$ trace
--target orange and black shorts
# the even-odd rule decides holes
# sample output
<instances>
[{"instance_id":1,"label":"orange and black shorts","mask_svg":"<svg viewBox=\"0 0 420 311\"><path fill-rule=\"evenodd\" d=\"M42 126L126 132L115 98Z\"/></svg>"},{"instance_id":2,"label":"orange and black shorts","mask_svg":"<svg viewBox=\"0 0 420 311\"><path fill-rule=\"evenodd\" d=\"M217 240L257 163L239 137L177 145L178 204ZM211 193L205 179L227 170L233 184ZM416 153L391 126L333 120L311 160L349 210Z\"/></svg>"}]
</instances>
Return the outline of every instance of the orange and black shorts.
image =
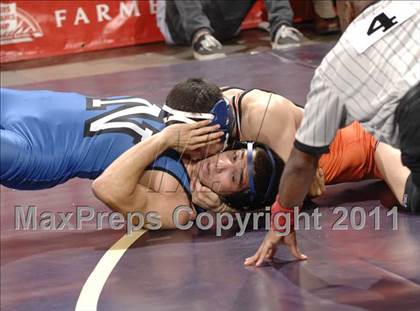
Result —
<instances>
[{"instance_id":1,"label":"orange and black shorts","mask_svg":"<svg viewBox=\"0 0 420 311\"><path fill-rule=\"evenodd\" d=\"M325 178L325 184L334 184L338 183L359 181L365 179L377 178L382 179L381 175L377 169L375 163L375 152L377 144L377 140L370 134L366 132L358 122L353 122L348 126L338 131L336 136L330 146L330 152L324 155L320 158L319 167L323 169Z\"/></svg>"}]
</instances>

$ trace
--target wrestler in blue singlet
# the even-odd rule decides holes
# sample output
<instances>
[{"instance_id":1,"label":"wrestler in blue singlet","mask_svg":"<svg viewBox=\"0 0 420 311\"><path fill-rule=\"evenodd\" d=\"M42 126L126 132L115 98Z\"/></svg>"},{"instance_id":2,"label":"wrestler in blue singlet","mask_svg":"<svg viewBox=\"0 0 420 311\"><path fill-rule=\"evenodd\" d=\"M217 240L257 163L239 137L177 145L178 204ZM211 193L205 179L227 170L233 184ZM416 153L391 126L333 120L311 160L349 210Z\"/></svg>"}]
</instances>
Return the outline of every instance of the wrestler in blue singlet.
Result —
<instances>
[{"instance_id":1,"label":"wrestler in blue singlet","mask_svg":"<svg viewBox=\"0 0 420 311\"><path fill-rule=\"evenodd\" d=\"M0 138L0 179L2 185L17 189L39 189L52 187L74 177L95 179L120 155L136 143L163 129L164 125L162 120L164 115L162 109L144 99L132 97L123 97L104 99L91 98L75 93L67 93L47 91L28 91L1 89ZM171 168L167 169L181 172L176 161L171 161Z\"/></svg>"}]
</instances>

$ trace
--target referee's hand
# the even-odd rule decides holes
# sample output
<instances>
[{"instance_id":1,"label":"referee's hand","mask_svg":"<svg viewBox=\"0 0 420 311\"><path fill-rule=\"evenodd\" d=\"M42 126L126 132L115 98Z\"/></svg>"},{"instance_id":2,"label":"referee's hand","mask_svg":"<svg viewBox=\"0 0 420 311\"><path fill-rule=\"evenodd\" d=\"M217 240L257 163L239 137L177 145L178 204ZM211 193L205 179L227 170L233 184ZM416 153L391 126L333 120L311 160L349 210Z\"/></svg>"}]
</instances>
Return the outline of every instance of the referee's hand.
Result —
<instances>
[{"instance_id":1,"label":"referee's hand","mask_svg":"<svg viewBox=\"0 0 420 311\"><path fill-rule=\"evenodd\" d=\"M307 256L301 253L297 245L296 235L295 230L285 236L280 236L276 231L270 230L267 234L263 242L254 256L245 259L244 265L248 266L252 266L254 265L258 267L262 265L265 261L272 262L274 256L277 250L278 244L284 244L289 250L294 257L299 260L306 260Z\"/></svg>"}]
</instances>

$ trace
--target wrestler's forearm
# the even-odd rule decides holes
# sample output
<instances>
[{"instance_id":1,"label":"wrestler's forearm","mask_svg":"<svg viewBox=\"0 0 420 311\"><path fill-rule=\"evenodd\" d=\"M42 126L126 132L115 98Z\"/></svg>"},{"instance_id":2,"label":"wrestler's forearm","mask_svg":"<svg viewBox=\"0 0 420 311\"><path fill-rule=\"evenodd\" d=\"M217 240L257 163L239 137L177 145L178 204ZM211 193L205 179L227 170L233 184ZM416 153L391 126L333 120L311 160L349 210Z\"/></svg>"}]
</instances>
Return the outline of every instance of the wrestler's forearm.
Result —
<instances>
[{"instance_id":1,"label":"wrestler's forearm","mask_svg":"<svg viewBox=\"0 0 420 311\"><path fill-rule=\"evenodd\" d=\"M139 180L148 165L154 161L162 152L169 148L167 140L163 131L154 135L149 138L138 143L125 152L119 157L96 179L94 183L99 184L101 188L107 188L103 190L110 191L115 196L128 196L135 192Z\"/></svg>"},{"instance_id":2,"label":"wrestler's forearm","mask_svg":"<svg viewBox=\"0 0 420 311\"><path fill-rule=\"evenodd\" d=\"M293 147L291 155L287 163L281 179L279 190L280 205L285 208L292 208L296 206L300 206L308 192L308 191L316 173L319 158L302 152Z\"/></svg>"}]
</instances>

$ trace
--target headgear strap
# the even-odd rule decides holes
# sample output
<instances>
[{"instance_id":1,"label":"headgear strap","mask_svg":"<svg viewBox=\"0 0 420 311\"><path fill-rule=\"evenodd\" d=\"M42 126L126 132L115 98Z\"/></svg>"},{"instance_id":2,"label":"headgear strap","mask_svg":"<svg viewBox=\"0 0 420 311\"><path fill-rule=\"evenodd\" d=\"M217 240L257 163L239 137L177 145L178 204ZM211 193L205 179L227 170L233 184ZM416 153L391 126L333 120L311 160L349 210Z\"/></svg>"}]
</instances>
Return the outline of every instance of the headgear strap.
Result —
<instances>
[{"instance_id":1,"label":"headgear strap","mask_svg":"<svg viewBox=\"0 0 420 311\"><path fill-rule=\"evenodd\" d=\"M212 120L214 119L214 115L210 113L192 113L174 109L164 104L163 108L161 109L170 114L163 118L163 120L165 124L171 121L176 121L190 124L195 123L199 120Z\"/></svg>"},{"instance_id":2,"label":"headgear strap","mask_svg":"<svg viewBox=\"0 0 420 311\"><path fill-rule=\"evenodd\" d=\"M256 194L254 182L254 174L253 155L253 147L254 143L252 142L248 142L247 145L247 160L248 176L250 192L251 200L253 200Z\"/></svg>"},{"instance_id":3,"label":"headgear strap","mask_svg":"<svg viewBox=\"0 0 420 311\"><path fill-rule=\"evenodd\" d=\"M266 193L265 193L264 197L266 200L269 194L272 190L271 188L272 188L276 174L275 175L276 163L273 156L272 151L265 147L267 153L268 153L273 170L272 171Z\"/></svg>"}]
</instances>

